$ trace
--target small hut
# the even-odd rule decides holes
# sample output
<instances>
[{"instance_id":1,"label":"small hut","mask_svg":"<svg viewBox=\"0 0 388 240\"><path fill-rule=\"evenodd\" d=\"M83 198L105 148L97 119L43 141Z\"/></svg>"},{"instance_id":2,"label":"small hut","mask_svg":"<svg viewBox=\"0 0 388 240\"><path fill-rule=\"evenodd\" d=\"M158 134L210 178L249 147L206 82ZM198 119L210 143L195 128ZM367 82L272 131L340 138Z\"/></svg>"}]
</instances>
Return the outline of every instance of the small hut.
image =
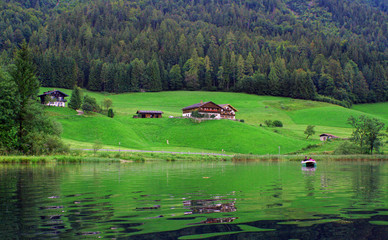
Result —
<instances>
[{"instance_id":1,"label":"small hut","mask_svg":"<svg viewBox=\"0 0 388 240\"><path fill-rule=\"evenodd\" d=\"M161 111L152 111L138 110L136 113L138 114L138 118L162 118L162 116L163 112Z\"/></svg>"},{"instance_id":2,"label":"small hut","mask_svg":"<svg viewBox=\"0 0 388 240\"><path fill-rule=\"evenodd\" d=\"M330 134L324 133L320 135L320 140L323 141L327 141L329 139L335 139L340 137Z\"/></svg>"}]
</instances>

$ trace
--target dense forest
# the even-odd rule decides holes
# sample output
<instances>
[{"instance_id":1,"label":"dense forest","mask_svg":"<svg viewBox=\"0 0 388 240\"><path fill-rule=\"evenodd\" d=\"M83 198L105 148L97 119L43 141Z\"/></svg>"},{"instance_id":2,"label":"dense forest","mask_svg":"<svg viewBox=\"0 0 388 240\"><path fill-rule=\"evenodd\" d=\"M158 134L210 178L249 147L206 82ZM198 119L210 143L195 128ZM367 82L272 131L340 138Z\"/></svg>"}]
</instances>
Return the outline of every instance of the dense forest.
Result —
<instances>
[{"instance_id":1,"label":"dense forest","mask_svg":"<svg viewBox=\"0 0 388 240\"><path fill-rule=\"evenodd\" d=\"M382 0L184 0L6 0L0 3L0 61L4 68L10 64L15 48L25 40L33 51L39 80L43 86L71 88L75 85L91 90L117 93L143 91L183 90L233 91L327 101L347 106L353 103L388 101L388 3Z\"/></svg>"}]
</instances>

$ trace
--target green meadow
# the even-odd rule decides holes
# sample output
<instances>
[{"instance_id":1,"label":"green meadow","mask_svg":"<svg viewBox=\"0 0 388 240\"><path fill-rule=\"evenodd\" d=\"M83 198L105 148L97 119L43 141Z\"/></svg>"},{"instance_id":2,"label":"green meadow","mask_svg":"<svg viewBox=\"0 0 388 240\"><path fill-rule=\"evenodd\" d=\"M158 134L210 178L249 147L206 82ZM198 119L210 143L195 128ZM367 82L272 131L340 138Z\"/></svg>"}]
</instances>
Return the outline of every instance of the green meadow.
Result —
<instances>
[{"instance_id":1,"label":"green meadow","mask_svg":"<svg viewBox=\"0 0 388 240\"><path fill-rule=\"evenodd\" d=\"M340 144L341 140L322 143L319 139L320 133L329 133L344 138L350 137L352 131L351 126L346 123L350 115L358 116L363 114L380 119L388 126L388 103L367 104L357 105L350 109L326 103L268 96L262 96L239 93L217 92L197 92L183 91L148 93L108 94L84 91L84 95L89 95L96 98L99 103L105 98L112 98L115 115L113 119L100 114L78 115L76 111L66 108L47 107L50 116L58 120L63 126L63 140L73 148L91 149L96 141L102 142L104 149L125 149L159 151L202 152L208 152L232 154L236 153L266 155L298 153L330 153ZM195 123L189 119L173 118L181 116L183 107L197 103L202 100L223 104L228 103L238 109L236 118L245 120L242 122L226 120L218 120ZM133 118L137 110L156 110L164 112L162 119L139 119ZM280 120L283 124L282 128L265 127L264 120ZM316 134L307 139L303 132L307 125L315 125ZM64 89L59 89L70 95L72 90ZM41 88L41 92L51 90L51 88ZM386 145L383 150L388 150Z\"/></svg>"}]
</instances>

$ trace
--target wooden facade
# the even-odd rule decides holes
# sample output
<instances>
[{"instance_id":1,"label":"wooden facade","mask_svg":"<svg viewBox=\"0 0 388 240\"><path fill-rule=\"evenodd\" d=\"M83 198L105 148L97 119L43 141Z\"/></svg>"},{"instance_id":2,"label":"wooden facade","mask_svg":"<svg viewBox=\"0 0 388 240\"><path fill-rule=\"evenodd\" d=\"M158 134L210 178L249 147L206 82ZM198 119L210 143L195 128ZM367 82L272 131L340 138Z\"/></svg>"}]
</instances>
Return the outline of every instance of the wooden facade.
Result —
<instances>
[{"instance_id":1,"label":"wooden facade","mask_svg":"<svg viewBox=\"0 0 388 240\"><path fill-rule=\"evenodd\" d=\"M183 114L181 114L185 117L191 117L192 112L197 111L201 114L205 114L209 116L209 117L214 116L214 118L220 118L220 116L222 108L218 105L210 101L205 103L201 101L200 103L194 104L190 106L186 107L182 109Z\"/></svg>"},{"instance_id":2,"label":"wooden facade","mask_svg":"<svg viewBox=\"0 0 388 240\"><path fill-rule=\"evenodd\" d=\"M45 92L42 94L37 96L40 98L41 102L41 104L44 104L50 106L65 107L65 103L68 101L64 98L70 96L58 90L53 89L55 90Z\"/></svg>"},{"instance_id":3,"label":"wooden facade","mask_svg":"<svg viewBox=\"0 0 388 240\"><path fill-rule=\"evenodd\" d=\"M138 118L162 118L162 116L163 112L161 111L150 111L138 110L136 113L138 114Z\"/></svg>"},{"instance_id":4,"label":"wooden facade","mask_svg":"<svg viewBox=\"0 0 388 240\"><path fill-rule=\"evenodd\" d=\"M189 106L182 109L182 116L185 117L191 117L192 113L192 112L197 111L201 114L208 116L209 118L220 119L235 119L235 112L237 112L237 109L236 109L232 106L230 104L226 104L218 105L213 102L209 101L210 102L202 102Z\"/></svg>"},{"instance_id":5,"label":"wooden facade","mask_svg":"<svg viewBox=\"0 0 388 240\"><path fill-rule=\"evenodd\" d=\"M218 105L222 107L221 114L221 118L226 119L235 119L235 114L238 110L231 105L229 104L220 104L222 105Z\"/></svg>"}]
</instances>

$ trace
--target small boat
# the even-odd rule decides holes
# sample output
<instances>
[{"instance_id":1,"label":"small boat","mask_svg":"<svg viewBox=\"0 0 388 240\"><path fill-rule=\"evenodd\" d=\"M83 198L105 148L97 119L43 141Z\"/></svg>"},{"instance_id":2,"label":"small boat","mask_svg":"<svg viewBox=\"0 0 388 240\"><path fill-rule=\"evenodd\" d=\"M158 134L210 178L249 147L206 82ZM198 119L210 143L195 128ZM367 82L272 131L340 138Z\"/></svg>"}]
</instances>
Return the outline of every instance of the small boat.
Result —
<instances>
[{"instance_id":1,"label":"small boat","mask_svg":"<svg viewBox=\"0 0 388 240\"><path fill-rule=\"evenodd\" d=\"M311 159L301 161L302 166L305 167L316 167L316 162L315 160L310 158Z\"/></svg>"}]
</instances>

